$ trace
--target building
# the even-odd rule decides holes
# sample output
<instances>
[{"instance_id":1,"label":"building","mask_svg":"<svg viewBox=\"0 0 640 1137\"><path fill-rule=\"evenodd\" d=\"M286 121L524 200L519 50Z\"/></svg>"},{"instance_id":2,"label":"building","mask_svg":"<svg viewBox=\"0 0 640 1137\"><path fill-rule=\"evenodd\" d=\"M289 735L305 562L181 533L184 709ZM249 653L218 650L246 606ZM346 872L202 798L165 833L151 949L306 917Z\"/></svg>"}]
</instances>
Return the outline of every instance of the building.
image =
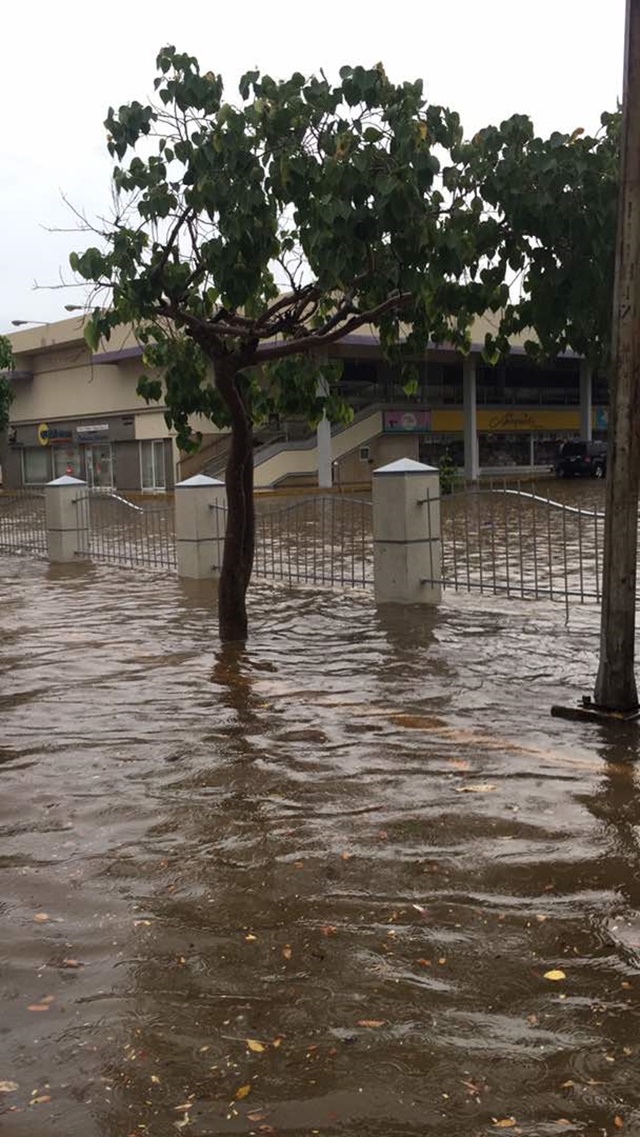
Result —
<instances>
[{"instance_id":1,"label":"building","mask_svg":"<svg viewBox=\"0 0 640 1137\"><path fill-rule=\"evenodd\" d=\"M563 438L607 437L607 386L576 356L569 353L545 368L534 365L517 342L507 362L493 369L482 362L481 347L488 324L480 320L474 330L474 350L464 359L450 347L433 347L418 364L418 391L409 398L396 371L383 359L376 337L370 330L349 336L335 346L332 353L343 360L342 388L356 414L353 424L333 429L322 423L316 435L299 422L271 422L256 447L255 472L257 487L316 484L367 484L373 467L406 455L436 466L446 451L470 479L489 472L550 468ZM62 474L78 475L94 487L145 492L171 491L177 480L203 469L218 474L223 470L227 436L205 420L192 422L203 433L203 447L196 456L181 455L160 406L147 406L135 391L142 368L142 351L129 328L122 328L95 353L85 343L81 316L11 334L16 367L13 377L16 395L2 461L4 486L41 485Z\"/></svg>"}]
</instances>

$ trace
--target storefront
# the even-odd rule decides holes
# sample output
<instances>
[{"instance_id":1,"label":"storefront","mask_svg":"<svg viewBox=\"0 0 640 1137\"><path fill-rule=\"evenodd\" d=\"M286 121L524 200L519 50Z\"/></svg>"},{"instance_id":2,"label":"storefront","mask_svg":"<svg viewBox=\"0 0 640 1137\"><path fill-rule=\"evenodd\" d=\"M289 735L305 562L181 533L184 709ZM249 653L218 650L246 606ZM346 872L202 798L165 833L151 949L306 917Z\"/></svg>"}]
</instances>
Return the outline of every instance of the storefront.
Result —
<instances>
[{"instance_id":1,"label":"storefront","mask_svg":"<svg viewBox=\"0 0 640 1137\"><path fill-rule=\"evenodd\" d=\"M136 439L135 415L105 416L99 421L73 421L17 425L11 430L4 473L6 485L40 486L64 474L85 480L90 487L106 490L120 490L163 492L173 486L173 463L171 439Z\"/></svg>"},{"instance_id":2,"label":"storefront","mask_svg":"<svg viewBox=\"0 0 640 1137\"><path fill-rule=\"evenodd\" d=\"M510 467L545 467L553 465L561 441L580 437L580 413L577 407L553 409L477 409L477 426L479 465L481 469L496 469ZM418 434L421 460L436 467L446 452L456 466L463 468L465 464L464 441L464 413L462 409L429 409L423 407L409 410L405 407L397 410L386 410L383 415L383 429L386 434ZM592 416L594 438L607 433L606 408L594 408Z\"/></svg>"}]
</instances>

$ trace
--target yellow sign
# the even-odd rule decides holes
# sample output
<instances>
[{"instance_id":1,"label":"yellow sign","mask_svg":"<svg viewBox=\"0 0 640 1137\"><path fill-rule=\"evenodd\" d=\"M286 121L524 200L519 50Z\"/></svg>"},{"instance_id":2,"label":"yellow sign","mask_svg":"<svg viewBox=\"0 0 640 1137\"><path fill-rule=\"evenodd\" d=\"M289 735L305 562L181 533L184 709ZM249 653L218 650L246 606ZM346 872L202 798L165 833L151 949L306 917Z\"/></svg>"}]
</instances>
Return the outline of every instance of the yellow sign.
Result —
<instances>
[{"instance_id":1,"label":"yellow sign","mask_svg":"<svg viewBox=\"0 0 640 1137\"><path fill-rule=\"evenodd\" d=\"M41 423L38 428L37 434L39 443L43 446L47 446L49 439L49 429L47 423Z\"/></svg>"},{"instance_id":2,"label":"yellow sign","mask_svg":"<svg viewBox=\"0 0 640 1137\"><path fill-rule=\"evenodd\" d=\"M477 432L498 434L543 431L562 433L574 433L580 430L580 413L578 408L529 410L497 408L482 408L477 411ZM432 431L462 433L464 428L463 409L432 410Z\"/></svg>"}]
</instances>

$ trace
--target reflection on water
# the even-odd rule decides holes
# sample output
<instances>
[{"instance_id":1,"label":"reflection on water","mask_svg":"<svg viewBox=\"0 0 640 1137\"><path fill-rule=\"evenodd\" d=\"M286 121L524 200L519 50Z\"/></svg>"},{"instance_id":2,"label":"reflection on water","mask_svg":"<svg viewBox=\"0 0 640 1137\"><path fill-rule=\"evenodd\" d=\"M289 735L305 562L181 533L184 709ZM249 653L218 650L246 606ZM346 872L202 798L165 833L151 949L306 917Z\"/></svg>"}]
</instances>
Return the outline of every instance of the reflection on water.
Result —
<instances>
[{"instance_id":1,"label":"reflection on water","mask_svg":"<svg viewBox=\"0 0 640 1137\"><path fill-rule=\"evenodd\" d=\"M501 1129L527 1134L639 1132L637 1069L640 859L636 729L569 723L549 716L550 704L575 700L592 685L597 659L596 615L578 610L565 628L562 611L547 606L454 598L438 611L375 609L370 596L286 591L259 583L251 592L253 635L245 649L217 646L211 586L79 566L64 570L7 559L0 562L3 587L0 785L4 992L1 1080L19 1088L0 1094L3 1125L10 1137L111 1137L255 1133L393 1135L430 1134L471 1137Z\"/></svg>"}]
</instances>

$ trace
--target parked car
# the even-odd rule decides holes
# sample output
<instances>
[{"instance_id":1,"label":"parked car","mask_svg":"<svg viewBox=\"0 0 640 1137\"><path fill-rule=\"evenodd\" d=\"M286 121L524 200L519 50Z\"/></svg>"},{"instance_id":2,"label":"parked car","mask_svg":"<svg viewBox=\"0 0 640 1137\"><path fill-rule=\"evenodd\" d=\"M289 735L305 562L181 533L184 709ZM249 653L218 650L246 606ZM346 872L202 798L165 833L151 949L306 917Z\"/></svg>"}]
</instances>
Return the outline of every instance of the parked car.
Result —
<instances>
[{"instance_id":1,"label":"parked car","mask_svg":"<svg viewBox=\"0 0 640 1137\"><path fill-rule=\"evenodd\" d=\"M601 478L606 475L607 455L607 444L601 441L566 441L561 447L555 469L557 477L586 476Z\"/></svg>"}]
</instances>

